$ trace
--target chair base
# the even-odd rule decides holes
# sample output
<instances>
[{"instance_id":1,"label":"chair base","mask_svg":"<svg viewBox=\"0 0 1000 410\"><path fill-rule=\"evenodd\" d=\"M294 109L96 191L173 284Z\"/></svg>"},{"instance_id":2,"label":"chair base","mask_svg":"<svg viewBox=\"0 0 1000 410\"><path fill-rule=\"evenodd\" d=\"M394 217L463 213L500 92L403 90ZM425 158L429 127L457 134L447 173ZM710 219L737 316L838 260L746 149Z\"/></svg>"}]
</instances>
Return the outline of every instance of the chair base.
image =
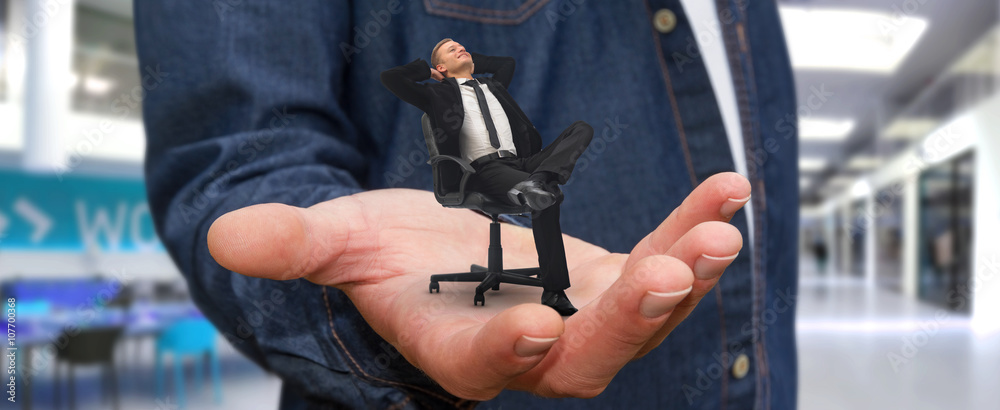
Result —
<instances>
[{"instance_id":1,"label":"chair base","mask_svg":"<svg viewBox=\"0 0 1000 410\"><path fill-rule=\"evenodd\" d=\"M440 292L439 282L481 282L476 288L474 300L474 305L485 305L485 292L490 289L499 291L500 283L505 283L541 287L543 282L537 277L540 273L540 268L509 269L492 271L485 267L473 264L470 272L443 274L436 274L431 276L429 288L431 293Z\"/></svg>"}]
</instances>

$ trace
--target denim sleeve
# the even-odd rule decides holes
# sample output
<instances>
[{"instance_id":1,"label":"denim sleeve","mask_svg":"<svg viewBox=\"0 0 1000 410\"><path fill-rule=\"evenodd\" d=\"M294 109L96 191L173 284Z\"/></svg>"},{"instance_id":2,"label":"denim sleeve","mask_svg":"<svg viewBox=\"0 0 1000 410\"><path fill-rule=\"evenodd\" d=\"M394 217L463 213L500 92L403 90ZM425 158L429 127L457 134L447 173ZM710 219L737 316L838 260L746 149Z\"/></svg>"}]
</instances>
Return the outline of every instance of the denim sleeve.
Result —
<instances>
[{"instance_id":1,"label":"denim sleeve","mask_svg":"<svg viewBox=\"0 0 1000 410\"><path fill-rule=\"evenodd\" d=\"M416 369L367 325L343 292L301 280L282 282L246 277L224 269L214 261L207 250L206 235L211 222L224 213L258 203L276 202L304 207L360 191L375 145L360 137L345 106L345 73L350 64L341 49L351 32L350 6L343 1L219 1L205 2L136 2L134 8L140 67L156 81L144 85L143 111L147 137L146 176L149 202L158 233L187 281L196 304L234 346L265 369L279 374L291 390L312 403L353 407L462 407L472 404L453 397Z\"/></svg>"}]
</instances>

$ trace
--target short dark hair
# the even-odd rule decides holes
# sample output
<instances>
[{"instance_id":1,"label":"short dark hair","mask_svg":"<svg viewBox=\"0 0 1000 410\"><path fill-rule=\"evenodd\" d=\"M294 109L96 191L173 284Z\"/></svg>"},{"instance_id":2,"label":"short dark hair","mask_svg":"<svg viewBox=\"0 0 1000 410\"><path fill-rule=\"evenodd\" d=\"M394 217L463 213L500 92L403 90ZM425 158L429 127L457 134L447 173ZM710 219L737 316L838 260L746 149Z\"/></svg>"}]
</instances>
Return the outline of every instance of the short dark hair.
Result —
<instances>
[{"instance_id":1,"label":"short dark hair","mask_svg":"<svg viewBox=\"0 0 1000 410\"><path fill-rule=\"evenodd\" d=\"M431 63L434 68L440 63L440 59L437 55L440 48L445 44L453 40L450 38L444 38L436 44L432 50L431 57Z\"/></svg>"}]
</instances>

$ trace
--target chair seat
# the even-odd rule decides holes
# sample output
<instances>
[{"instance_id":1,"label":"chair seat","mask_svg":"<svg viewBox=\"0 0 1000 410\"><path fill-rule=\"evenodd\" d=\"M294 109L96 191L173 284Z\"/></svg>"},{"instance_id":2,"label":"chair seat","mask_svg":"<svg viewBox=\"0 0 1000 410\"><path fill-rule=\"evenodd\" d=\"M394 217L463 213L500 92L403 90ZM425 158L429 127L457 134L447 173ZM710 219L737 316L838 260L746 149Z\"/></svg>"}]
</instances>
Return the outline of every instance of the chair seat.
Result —
<instances>
[{"instance_id":1,"label":"chair seat","mask_svg":"<svg viewBox=\"0 0 1000 410\"><path fill-rule=\"evenodd\" d=\"M448 204L443 206L450 208L456 208L480 210L485 213L490 215L519 214L529 213L533 210L527 205L512 205L505 202L498 201L478 192L467 192L465 196L461 202L457 204Z\"/></svg>"}]
</instances>

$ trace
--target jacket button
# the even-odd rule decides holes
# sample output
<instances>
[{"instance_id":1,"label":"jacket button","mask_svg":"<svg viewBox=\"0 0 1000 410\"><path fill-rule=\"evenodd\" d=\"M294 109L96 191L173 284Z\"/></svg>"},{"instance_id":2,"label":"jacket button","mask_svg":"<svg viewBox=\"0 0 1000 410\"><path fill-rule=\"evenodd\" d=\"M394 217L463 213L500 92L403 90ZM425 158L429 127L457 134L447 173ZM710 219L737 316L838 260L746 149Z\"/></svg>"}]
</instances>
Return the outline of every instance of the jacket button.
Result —
<instances>
[{"instance_id":1,"label":"jacket button","mask_svg":"<svg viewBox=\"0 0 1000 410\"><path fill-rule=\"evenodd\" d=\"M668 9L659 9L654 15L653 20L654 28L661 33L668 33L674 30L676 26L677 20L675 13Z\"/></svg>"},{"instance_id":2,"label":"jacket button","mask_svg":"<svg viewBox=\"0 0 1000 410\"><path fill-rule=\"evenodd\" d=\"M748 355L741 353L735 359L731 369L731 372L734 378L739 379L744 378L747 374L749 370L749 364L750 366Z\"/></svg>"}]
</instances>

